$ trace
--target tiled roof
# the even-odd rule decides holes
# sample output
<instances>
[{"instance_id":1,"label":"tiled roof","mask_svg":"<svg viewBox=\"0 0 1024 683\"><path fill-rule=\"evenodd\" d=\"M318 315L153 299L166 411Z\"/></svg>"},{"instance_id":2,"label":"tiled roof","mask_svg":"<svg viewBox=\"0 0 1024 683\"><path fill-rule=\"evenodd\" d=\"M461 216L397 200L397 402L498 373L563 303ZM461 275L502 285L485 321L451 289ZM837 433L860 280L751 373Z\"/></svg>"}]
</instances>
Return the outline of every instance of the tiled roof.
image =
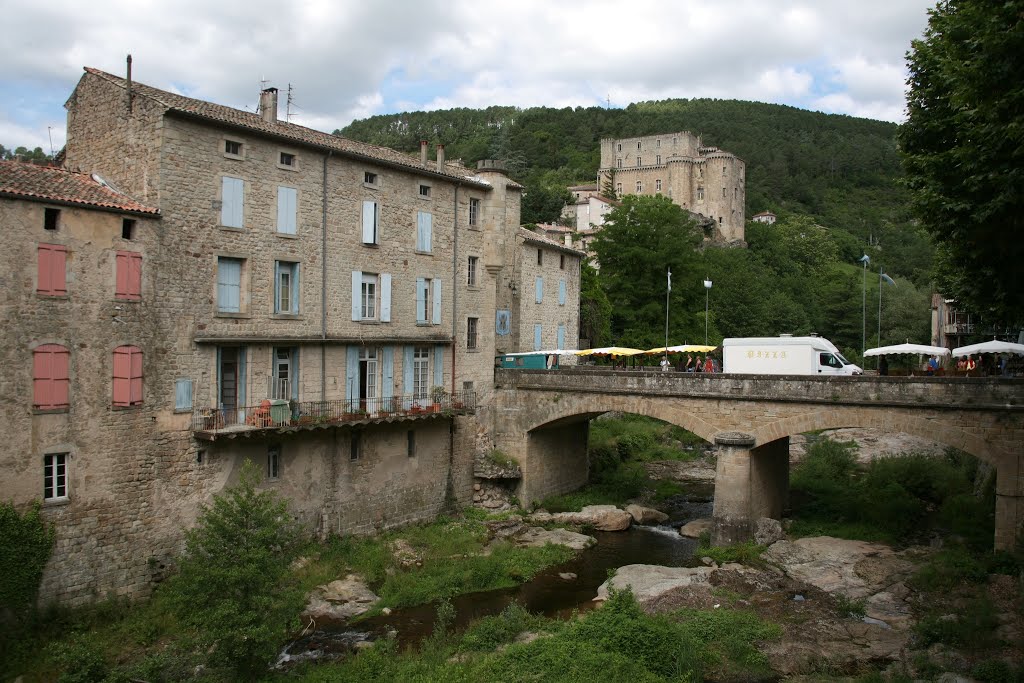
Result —
<instances>
[{"instance_id":1,"label":"tiled roof","mask_svg":"<svg viewBox=\"0 0 1024 683\"><path fill-rule=\"evenodd\" d=\"M56 203L78 205L106 210L158 216L159 210L140 203L106 185L88 174L69 171L60 168L15 161L0 161L0 196Z\"/></svg>"},{"instance_id":2,"label":"tiled roof","mask_svg":"<svg viewBox=\"0 0 1024 683\"><path fill-rule=\"evenodd\" d=\"M518 231L519 237L525 241L557 249L581 257L581 258L586 256L585 252L569 247L562 243L548 238L525 228L519 227Z\"/></svg>"},{"instance_id":3,"label":"tiled roof","mask_svg":"<svg viewBox=\"0 0 1024 683\"><path fill-rule=\"evenodd\" d=\"M484 187L492 185L478 177L476 172L459 165L446 163L441 171L436 170L436 161L428 161L427 165L420 164L420 159L392 149L355 141L283 121L265 121L260 115L180 95L155 88L133 80L131 86L133 95L146 97L176 112L236 127L247 129L253 132L312 146L329 149L348 155L357 156L407 168L412 171L444 176ZM86 66L84 71L127 91L126 79ZM512 187L522 187L511 180L507 183Z\"/></svg>"}]
</instances>

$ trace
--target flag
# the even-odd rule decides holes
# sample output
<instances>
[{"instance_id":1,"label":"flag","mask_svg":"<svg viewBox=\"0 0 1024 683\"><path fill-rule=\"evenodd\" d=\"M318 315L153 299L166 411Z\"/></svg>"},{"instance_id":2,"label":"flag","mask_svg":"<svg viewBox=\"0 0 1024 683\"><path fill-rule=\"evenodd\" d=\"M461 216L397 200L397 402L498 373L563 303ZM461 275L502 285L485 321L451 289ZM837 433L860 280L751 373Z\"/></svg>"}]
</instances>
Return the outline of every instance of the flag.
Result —
<instances>
[{"instance_id":1,"label":"flag","mask_svg":"<svg viewBox=\"0 0 1024 683\"><path fill-rule=\"evenodd\" d=\"M886 282L891 285L895 286L896 284L894 280L889 276L887 274L881 273L880 274L880 279Z\"/></svg>"},{"instance_id":2,"label":"flag","mask_svg":"<svg viewBox=\"0 0 1024 683\"><path fill-rule=\"evenodd\" d=\"M865 263L870 263L870 257L866 254L864 254L858 261L867 264Z\"/></svg>"},{"instance_id":3,"label":"flag","mask_svg":"<svg viewBox=\"0 0 1024 683\"><path fill-rule=\"evenodd\" d=\"M670 267L667 272L668 288L668 292L671 292L671 272Z\"/></svg>"}]
</instances>

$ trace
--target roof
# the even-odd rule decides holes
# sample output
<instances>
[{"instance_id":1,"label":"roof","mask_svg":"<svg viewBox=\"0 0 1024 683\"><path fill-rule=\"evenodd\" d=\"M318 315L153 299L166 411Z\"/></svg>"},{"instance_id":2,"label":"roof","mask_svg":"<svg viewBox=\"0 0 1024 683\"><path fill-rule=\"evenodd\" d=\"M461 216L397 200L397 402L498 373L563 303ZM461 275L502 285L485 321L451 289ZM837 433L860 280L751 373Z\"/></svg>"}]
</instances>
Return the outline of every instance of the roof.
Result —
<instances>
[{"instance_id":1,"label":"roof","mask_svg":"<svg viewBox=\"0 0 1024 683\"><path fill-rule=\"evenodd\" d=\"M754 215L754 217L763 216L775 216L774 212L768 211L763 211Z\"/></svg>"},{"instance_id":2,"label":"roof","mask_svg":"<svg viewBox=\"0 0 1024 683\"><path fill-rule=\"evenodd\" d=\"M140 203L129 197L116 191L96 176L75 172L60 168L15 161L0 161L0 197L6 197L86 207L109 211L155 216L159 216L159 210Z\"/></svg>"},{"instance_id":3,"label":"roof","mask_svg":"<svg viewBox=\"0 0 1024 683\"><path fill-rule=\"evenodd\" d=\"M583 258L586 256L585 252L569 247L557 241L548 238L523 227L518 227L518 236L526 242L537 244L551 248Z\"/></svg>"},{"instance_id":4,"label":"roof","mask_svg":"<svg viewBox=\"0 0 1024 683\"><path fill-rule=\"evenodd\" d=\"M215 122L303 145L311 146L404 168L417 173L446 177L457 181L471 183L480 187L490 188L492 184L465 167L457 164L446 163L441 170L437 170L435 161L424 166L418 158L389 148L363 143L284 121L266 121L258 114L200 100L158 89L133 80L131 84L132 95L146 97L176 113ZM128 84L125 79L91 67L84 67L85 72L101 79L117 87L127 90ZM519 184L509 180L508 187L521 188Z\"/></svg>"},{"instance_id":5,"label":"roof","mask_svg":"<svg viewBox=\"0 0 1024 683\"><path fill-rule=\"evenodd\" d=\"M574 190L578 190L583 191L592 190L596 191L598 188L596 184L587 184L583 185L579 185L569 186L567 189L570 191Z\"/></svg>"}]
</instances>

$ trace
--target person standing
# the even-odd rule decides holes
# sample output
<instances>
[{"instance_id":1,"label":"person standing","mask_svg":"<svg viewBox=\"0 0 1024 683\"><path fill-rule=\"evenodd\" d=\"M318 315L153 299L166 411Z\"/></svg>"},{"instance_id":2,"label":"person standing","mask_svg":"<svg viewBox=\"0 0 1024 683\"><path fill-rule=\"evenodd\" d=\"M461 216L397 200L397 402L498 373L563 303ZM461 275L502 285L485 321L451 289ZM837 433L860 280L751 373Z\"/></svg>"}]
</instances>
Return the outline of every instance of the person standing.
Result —
<instances>
[{"instance_id":1,"label":"person standing","mask_svg":"<svg viewBox=\"0 0 1024 683\"><path fill-rule=\"evenodd\" d=\"M667 372L670 368L670 363L667 355L664 355L661 361L660 366L662 372Z\"/></svg>"},{"instance_id":2,"label":"person standing","mask_svg":"<svg viewBox=\"0 0 1024 683\"><path fill-rule=\"evenodd\" d=\"M685 372L694 372L693 362L693 358L692 354L687 354L687 360L685 366Z\"/></svg>"},{"instance_id":3,"label":"person standing","mask_svg":"<svg viewBox=\"0 0 1024 683\"><path fill-rule=\"evenodd\" d=\"M705 360L704 365L704 373L714 373L714 364L712 359L710 355L708 355Z\"/></svg>"},{"instance_id":4,"label":"person standing","mask_svg":"<svg viewBox=\"0 0 1024 683\"><path fill-rule=\"evenodd\" d=\"M888 376L888 364L886 356L882 355L880 358L878 366L878 374L881 376Z\"/></svg>"}]
</instances>

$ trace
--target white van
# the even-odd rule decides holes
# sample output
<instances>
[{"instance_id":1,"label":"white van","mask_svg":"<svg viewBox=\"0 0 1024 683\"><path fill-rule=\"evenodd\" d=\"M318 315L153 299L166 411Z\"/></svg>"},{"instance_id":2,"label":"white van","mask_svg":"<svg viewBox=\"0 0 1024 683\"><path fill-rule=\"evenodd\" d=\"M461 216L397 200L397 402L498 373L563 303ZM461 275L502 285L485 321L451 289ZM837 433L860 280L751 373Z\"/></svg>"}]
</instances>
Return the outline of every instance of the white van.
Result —
<instances>
[{"instance_id":1,"label":"white van","mask_svg":"<svg viewBox=\"0 0 1024 683\"><path fill-rule=\"evenodd\" d=\"M819 337L796 337L788 335L776 337L730 338L723 340L723 372L744 374L792 375L862 375L864 370L845 359L835 346L829 340Z\"/></svg>"}]
</instances>

